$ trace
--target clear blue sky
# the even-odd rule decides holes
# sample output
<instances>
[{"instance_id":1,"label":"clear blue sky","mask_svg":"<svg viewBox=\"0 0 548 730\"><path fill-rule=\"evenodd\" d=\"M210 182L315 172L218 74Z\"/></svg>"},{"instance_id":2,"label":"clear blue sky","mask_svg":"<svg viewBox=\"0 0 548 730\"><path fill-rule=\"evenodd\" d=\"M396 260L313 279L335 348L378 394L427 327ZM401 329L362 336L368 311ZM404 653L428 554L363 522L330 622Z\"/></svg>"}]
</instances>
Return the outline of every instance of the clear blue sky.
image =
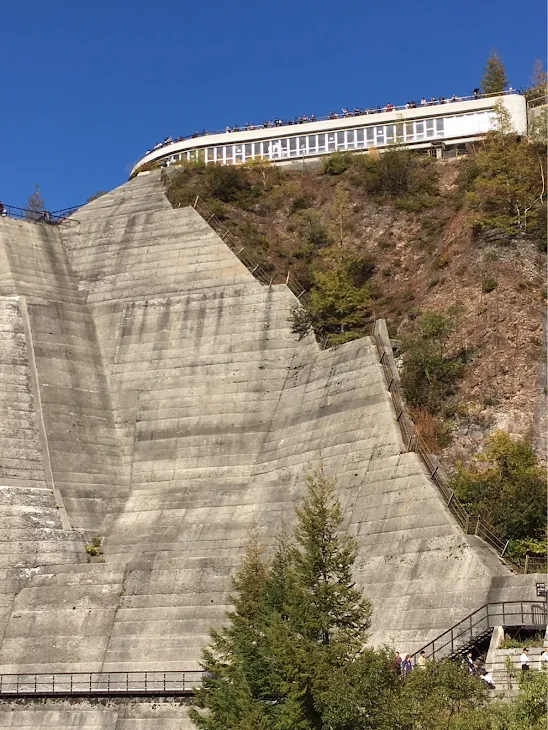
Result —
<instances>
[{"instance_id":1,"label":"clear blue sky","mask_svg":"<svg viewBox=\"0 0 548 730\"><path fill-rule=\"evenodd\" d=\"M535 57L545 58L546 20L545 3L538 0L522 5L506 0L462 0L458 3L397 1L387 2L304 0L251 1L247 0L162 0L96 0L92 4L71 0L27 0L3 4L1 16L0 69L0 201L22 206L38 182L50 210L80 203L100 189L109 190L125 181L134 162L159 139L200 130L315 112L319 116L339 107L369 106L435 95L465 95L478 85L486 58L494 47L502 55L512 87L527 85Z\"/></svg>"}]
</instances>

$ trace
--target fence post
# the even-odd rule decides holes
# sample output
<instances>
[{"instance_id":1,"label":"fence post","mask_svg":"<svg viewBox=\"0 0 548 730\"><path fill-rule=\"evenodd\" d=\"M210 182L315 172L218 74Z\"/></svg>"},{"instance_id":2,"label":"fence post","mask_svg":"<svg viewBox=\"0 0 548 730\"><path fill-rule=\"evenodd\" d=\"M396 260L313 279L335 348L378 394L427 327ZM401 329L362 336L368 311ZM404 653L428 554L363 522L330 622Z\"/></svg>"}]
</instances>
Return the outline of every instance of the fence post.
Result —
<instances>
[{"instance_id":1,"label":"fence post","mask_svg":"<svg viewBox=\"0 0 548 730\"><path fill-rule=\"evenodd\" d=\"M469 530L470 516L467 512L466 514L465 523L465 534L469 534Z\"/></svg>"},{"instance_id":2,"label":"fence post","mask_svg":"<svg viewBox=\"0 0 548 730\"><path fill-rule=\"evenodd\" d=\"M200 196L198 194L195 199L194 203L192 207L195 209L198 203L198 201Z\"/></svg>"},{"instance_id":3,"label":"fence post","mask_svg":"<svg viewBox=\"0 0 548 730\"><path fill-rule=\"evenodd\" d=\"M479 536L480 524L480 518L478 515L476 523L475 532L474 531L475 536Z\"/></svg>"},{"instance_id":4,"label":"fence post","mask_svg":"<svg viewBox=\"0 0 548 730\"><path fill-rule=\"evenodd\" d=\"M529 556L527 553L525 556L525 564L524 571L526 575L528 573L529 561Z\"/></svg>"}]
</instances>

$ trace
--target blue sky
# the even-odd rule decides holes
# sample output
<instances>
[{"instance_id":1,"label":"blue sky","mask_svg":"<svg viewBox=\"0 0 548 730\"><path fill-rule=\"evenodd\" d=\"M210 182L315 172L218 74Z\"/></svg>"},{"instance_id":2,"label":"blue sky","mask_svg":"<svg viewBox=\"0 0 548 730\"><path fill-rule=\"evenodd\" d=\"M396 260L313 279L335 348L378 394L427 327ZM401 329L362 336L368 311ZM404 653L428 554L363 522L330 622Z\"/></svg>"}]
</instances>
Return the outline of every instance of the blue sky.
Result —
<instances>
[{"instance_id":1,"label":"blue sky","mask_svg":"<svg viewBox=\"0 0 548 730\"><path fill-rule=\"evenodd\" d=\"M140 0L96 0L92 4L70 0L5 2L1 16L0 69L0 201L22 206L39 182L49 210L81 203L100 189L109 190L125 181L134 162L157 141L170 134L174 136L269 118L315 113L319 116L342 107L397 104L426 95L465 95L478 85L486 58L494 47L501 53L512 87L527 85L535 57L546 58L546 3L534 0L522 8L509 0L463 0L459 3L427 2L329 2L325 0L279 0L269 3L246 0L164 0L157 4Z\"/></svg>"}]
</instances>

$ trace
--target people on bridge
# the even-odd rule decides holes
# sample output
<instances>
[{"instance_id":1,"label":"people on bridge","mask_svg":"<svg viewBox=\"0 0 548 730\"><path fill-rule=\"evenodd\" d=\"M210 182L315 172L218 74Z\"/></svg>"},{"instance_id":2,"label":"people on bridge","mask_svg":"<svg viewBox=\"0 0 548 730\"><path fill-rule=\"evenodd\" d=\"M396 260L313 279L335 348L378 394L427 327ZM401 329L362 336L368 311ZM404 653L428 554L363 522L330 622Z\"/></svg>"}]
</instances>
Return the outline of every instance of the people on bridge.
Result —
<instances>
[{"instance_id":1,"label":"people on bridge","mask_svg":"<svg viewBox=\"0 0 548 730\"><path fill-rule=\"evenodd\" d=\"M0 215L1 217L5 217L7 214L5 207L1 201L0 202Z\"/></svg>"}]
</instances>

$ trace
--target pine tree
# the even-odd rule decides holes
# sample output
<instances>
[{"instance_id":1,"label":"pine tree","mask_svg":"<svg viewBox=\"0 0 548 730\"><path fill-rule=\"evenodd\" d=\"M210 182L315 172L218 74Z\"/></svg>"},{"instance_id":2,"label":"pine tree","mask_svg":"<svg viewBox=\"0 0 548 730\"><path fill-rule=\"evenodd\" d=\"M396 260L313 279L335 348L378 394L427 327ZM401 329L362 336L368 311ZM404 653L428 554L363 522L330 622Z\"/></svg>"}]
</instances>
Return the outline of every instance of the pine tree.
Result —
<instances>
[{"instance_id":1,"label":"pine tree","mask_svg":"<svg viewBox=\"0 0 548 730\"><path fill-rule=\"evenodd\" d=\"M257 531L252 530L241 567L233 579L234 594L231 598L235 609L227 615L228 625L221 630L211 632L211 645L203 650L202 662L210 677L205 679L203 686L197 693L197 706L208 709L208 713L202 714L193 708L190 712L191 718L197 727L203 730L225 730L229 728L236 730L270 730L264 706L254 699L262 694L263 688L262 683L268 679L268 668L264 665L261 652L261 621L264 617L263 606L263 593L267 575Z\"/></svg>"},{"instance_id":2,"label":"pine tree","mask_svg":"<svg viewBox=\"0 0 548 730\"><path fill-rule=\"evenodd\" d=\"M27 207L25 217L30 220L38 220L45 208L45 201L41 193L39 185L36 184L34 193L28 198Z\"/></svg>"},{"instance_id":3,"label":"pine tree","mask_svg":"<svg viewBox=\"0 0 548 730\"><path fill-rule=\"evenodd\" d=\"M203 665L211 674L197 694L197 705L207 712L193 708L190 713L195 725L202 730L245 730L249 727L272 730L318 730L323 726L320 704L328 714L335 699L329 689L330 677L337 676L342 683L350 663L357 662L367 637L371 614L371 604L353 584L352 569L356 553L353 541L341 533L342 511L334 491L334 481L327 478L322 466L307 479L307 495L301 508L297 510L297 522L292 539L282 530L273 557L267 569L255 533L247 548L243 563L234 580L234 610L228 616L228 625L219 632L212 632L211 645L203 651Z\"/></svg>"},{"instance_id":4,"label":"pine tree","mask_svg":"<svg viewBox=\"0 0 548 730\"><path fill-rule=\"evenodd\" d=\"M484 69L484 74L481 81L481 89L484 94L495 94L503 92L508 85L508 81L504 65L497 51L493 49Z\"/></svg>"},{"instance_id":5,"label":"pine tree","mask_svg":"<svg viewBox=\"0 0 548 730\"><path fill-rule=\"evenodd\" d=\"M320 645L338 645L343 648L346 656L356 655L365 645L371 616L371 604L356 587L352 577L352 570L356 555L356 546L352 538L341 533L342 515L341 505L335 494L335 481L326 475L322 464L307 479L307 494L301 507L296 509L297 519L295 537L298 549L295 554L296 587L292 600L292 620L300 634Z\"/></svg>"}]
</instances>

